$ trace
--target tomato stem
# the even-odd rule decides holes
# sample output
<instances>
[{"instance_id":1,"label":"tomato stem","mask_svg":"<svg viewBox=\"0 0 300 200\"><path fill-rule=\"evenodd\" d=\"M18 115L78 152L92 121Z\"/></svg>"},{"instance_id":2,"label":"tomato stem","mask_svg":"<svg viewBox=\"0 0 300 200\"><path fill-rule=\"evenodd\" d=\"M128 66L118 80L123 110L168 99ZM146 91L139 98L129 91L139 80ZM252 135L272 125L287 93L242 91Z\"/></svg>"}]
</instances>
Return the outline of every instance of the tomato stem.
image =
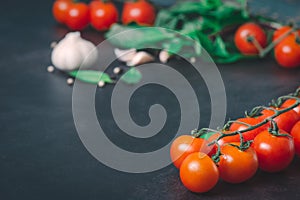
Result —
<instances>
[{"instance_id":1,"label":"tomato stem","mask_svg":"<svg viewBox=\"0 0 300 200\"><path fill-rule=\"evenodd\" d=\"M262 50L264 51L260 52L260 57L264 57L266 55L278 44L284 39L288 36L294 31L295 31L295 27L292 27L291 29L287 31L275 40L272 42L264 49Z\"/></svg>"},{"instance_id":2,"label":"tomato stem","mask_svg":"<svg viewBox=\"0 0 300 200\"><path fill-rule=\"evenodd\" d=\"M263 57L262 55L264 54L262 54L264 49L263 48L257 40L256 38L250 35L248 36L247 37L247 41L252 43L258 51L259 52L259 56L262 57Z\"/></svg>"},{"instance_id":3,"label":"tomato stem","mask_svg":"<svg viewBox=\"0 0 300 200\"><path fill-rule=\"evenodd\" d=\"M295 99L296 101L294 104L286 108L279 110L272 107L260 106L254 107L250 113L250 116L257 116L261 115L263 110L273 110L274 114L266 118L262 121L256 125L252 125L242 122L234 120L230 120L224 125L223 130L216 130L208 128L203 128L199 130L194 130L190 133L195 137L199 137L206 134L209 132L221 133L219 137L209 143L208 146L217 145L218 149L216 153L212 157L215 163L219 163L221 153L220 146L218 142L221 139L225 137L232 136L239 134L240 136L240 145L238 148L243 151L247 150L250 146L252 141L248 141L244 142L243 133L253 130L271 122L271 129L270 127L269 132L275 136L290 136L287 134L281 134L276 123L273 119L280 115L287 112L300 105L300 86L293 94L282 96L278 98L276 102L283 102L288 99ZM241 130L235 131L228 133L229 132L223 133L228 129L232 123L237 123L242 124L248 126L248 128Z\"/></svg>"}]
</instances>

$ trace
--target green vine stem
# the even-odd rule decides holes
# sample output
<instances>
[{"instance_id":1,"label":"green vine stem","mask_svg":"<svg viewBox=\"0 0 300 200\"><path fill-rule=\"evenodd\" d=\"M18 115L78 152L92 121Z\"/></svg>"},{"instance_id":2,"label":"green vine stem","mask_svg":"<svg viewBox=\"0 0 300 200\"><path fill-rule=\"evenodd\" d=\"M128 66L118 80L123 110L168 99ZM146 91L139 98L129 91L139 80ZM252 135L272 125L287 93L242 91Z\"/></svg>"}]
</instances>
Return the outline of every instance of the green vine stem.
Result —
<instances>
[{"instance_id":1,"label":"green vine stem","mask_svg":"<svg viewBox=\"0 0 300 200\"><path fill-rule=\"evenodd\" d=\"M260 106L254 107L250 113L251 114L253 114L260 115L262 110L271 110L275 113L274 114L266 118L262 121L259 123L255 125L250 125L246 123L234 120L231 120L226 123L223 129L224 130L216 130L208 128L203 128L199 130L196 129L191 132L192 136L196 137L200 137L210 132L220 133L220 136L219 136L214 140L209 143L208 146L215 145L217 146L217 151L212 157L215 163L218 163L220 159L221 151L220 145L219 145L218 141L223 138L226 137L233 136L239 134L240 136L240 146L234 145L238 148L243 151L244 151L250 147L252 141L247 141L245 142L242 134L249 131L253 130L264 125L268 123L271 123L271 127L269 129L270 133L274 135L275 136L289 136L288 134L284 134L280 133L277 125L273 118L275 118L282 114L291 110L299 105L300 105L300 86L295 92L289 95L282 96L277 99L277 101L283 101L289 99L295 99L296 101L294 104L289 107L282 109L277 109L273 107ZM235 131L228 133L229 132L225 133L223 132L233 123L237 123L242 124L248 126L248 128L241 130Z\"/></svg>"},{"instance_id":2,"label":"green vine stem","mask_svg":"<svg viewBox=\"0 0 300 200\"><path fill-rule=\"evenodd\" d=\"M288 36L297 29L294 27L291 28L291 29L287 31L275 40L272 42L265 48L261 51L259 51L259 56L262 57L266 56L272 49L284 39Z\"/></svg>"}]
</instances>

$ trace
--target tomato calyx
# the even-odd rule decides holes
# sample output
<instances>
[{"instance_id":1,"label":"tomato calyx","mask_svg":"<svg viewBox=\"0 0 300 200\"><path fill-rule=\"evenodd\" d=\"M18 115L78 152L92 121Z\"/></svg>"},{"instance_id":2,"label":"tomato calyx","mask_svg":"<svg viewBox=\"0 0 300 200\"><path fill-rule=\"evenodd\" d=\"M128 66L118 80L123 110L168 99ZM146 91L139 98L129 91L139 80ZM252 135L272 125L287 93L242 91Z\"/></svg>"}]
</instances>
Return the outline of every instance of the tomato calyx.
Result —
<instances>
[{"instance_id":1,"label":"tomato calyx","mask_svg":"<svg viewBox=\"0 0 300 200\"><path fill-rule=\"evenodd\" d=\"M271 125L269 129L268 130L271 135L278 137L282 136L283 137L292 137L292 136L286 133L280 133L280 129L278 127L277 123L273 120L271 120Z\"/></svg>"}]
</instances>

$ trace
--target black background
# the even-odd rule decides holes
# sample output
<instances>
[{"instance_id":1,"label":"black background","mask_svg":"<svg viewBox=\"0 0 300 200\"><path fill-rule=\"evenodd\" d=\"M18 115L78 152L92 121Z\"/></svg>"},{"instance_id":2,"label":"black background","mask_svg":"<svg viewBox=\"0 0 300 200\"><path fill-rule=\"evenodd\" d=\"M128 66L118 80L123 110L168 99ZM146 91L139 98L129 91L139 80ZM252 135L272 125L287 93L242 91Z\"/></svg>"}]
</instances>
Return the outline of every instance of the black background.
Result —
<instances>
[{"instance_id":1,"label":"black background","mask_svg":"<svg viewBox=\"0 0 300 200\"><path fill-rule=\"evenodd\" d=\"M130 174L114 170L105 166L92 157L83 146L76 132L72 115L72 88L66 84L66 76L58 72L52 74L46 72L46 68L50 63L50 42L60 40L68 30L54 22L51 13L52 1L33 1L6 1L1 3L0 10L1 21L0 31L1 35L0 42L1 49L0 74L0 199L141 199L284 199L288 198L299 199L300 195L300 162L297 158L286 171L276 174L268 174L259 171L252 179L243 184L233 185L220 181L214 189L206 194L194 194L186 190L180 183L177 170L172 165L155 172L144 174ZM265 59L218 66L224 82L227 94L227 118L236 118L242 116L244 110L248 110L257 105L265 104L273 98L286 94L295 90L299 83L300 69L288 70L279 67L271 57ZM179 115L177 101L169 101L166 109L176 112L170 120L172 124L165 127L168 134L160 135L160 139L152 140L146 145L138 145L130 150L139 151L152 150L170 141ZM107 131L111 132L110 138L123 148L130 148L135 139L129 139L128 143L119 139L121 134L116 128L112 120L106 118ZM210 104L205 102L210 97L204 97L201 105L202 126L206 126L210 113ZM147 123L146 112L142 105L133 106L132 112L138 115L135 120L139 123ZM97 91L96 99L103 103L108 102L107 97L113 89L111 85ZM83 32L83 36L98 44L103 38L101 34L89 29ZM142 90L135 94L132 104L138 100L143 101L144 96ZM143 89L149 92L155 92L166 89L156 86ZM164 104L166 100L154 97L146 102L150 104L159 101ZM199 84L198 90L203 94L207 94L206 87ZM189 72L187 67L187 76L192 80L197 80L194 74ZM175 68L181 65L181 61L172 61ZM280 6L266 1L272 11L272 5ZM99 109L107 110L101 104L97 105ZM170 93L164 92L167 96L172 97ZM283 4L283 0L277 2Z\"/></svg>"}]
</instances>

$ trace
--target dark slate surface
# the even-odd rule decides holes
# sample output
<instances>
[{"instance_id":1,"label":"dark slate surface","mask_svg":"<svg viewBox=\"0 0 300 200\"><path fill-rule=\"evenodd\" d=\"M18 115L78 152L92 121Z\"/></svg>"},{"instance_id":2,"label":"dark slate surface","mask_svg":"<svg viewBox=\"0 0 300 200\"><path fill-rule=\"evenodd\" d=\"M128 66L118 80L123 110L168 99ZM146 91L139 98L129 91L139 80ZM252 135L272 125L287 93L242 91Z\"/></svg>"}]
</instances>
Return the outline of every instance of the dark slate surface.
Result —
<instances>
[{"instance_id":1,"label":"dark slate surface","mask_svg":"<svg viewBox=\"0 0 300 200\"><path fill-rule=\"evenodd\" d=\"M300 199L300 160L296 159L287 171L277 174L270 174L258 172L254 178L245 183L237 185L227 184L221 181L213 190L206 194L198 195L187 191L181 184L178 177L178 171L171 165L158 171L145 174L129 174L106 167L91 156L82 144L76 132L72 115L72 88L66 84L66 77L60 73L51 74L46 72L46 66L50 64L50 50L49 45L51 41L60 39L67 31L64 27L57 26L51 16L51 9L52 1L22 1L24 2L8 1L2 2L0 8L1 17L0 38L1 53L0 66L1 70L0 77L0 193L0 199L6 200L25 199L75 199L216 199ZM290 92L300 85L299 77L300 69L288 70L279 68L272 58L258 61L240 62L232 65L218 66L224 81L227 94L227 118L236 118L242 115L243 111L260 104L265 104L273 98ZM137 144L135 151L140 151L152 150L170 141L179 115L178 106L175 101L164 102L164 98L154 98L147 99L140 90L134 97L150 104L157 101L167 104L167 108L174 112L170 119L172 123L166 126L166 135L161 134L156 140ZM118 133L111 118L107 118L107 129L111 134L110 138L123 148L132 148L133 139L119 141ZM201 103L202 127L208 123L210 112L210 103ZM144 113L143 106L139 105L131 110L139 117L132 117L140 123L145 123L148 119ZM98 91L96 99L103 103L109 103L106 98L114 87L109 86L104 89ZM89 39L96 43L102 40L101 34L88 30L83 33L84 37ZM268 3L265 7L270 6L279 7L284 1L273 2L263 1ZM164 88L154 87L144 88L149 92L164 91ZM192 80L197 80L194 74L187 70L187 77ZM200 85L197 90L202 94L207 94L205 87ZM174 61L173 66L178 68L183 63ZM209 97L203 97L203 101L209 102ZM173 96L166 92L166 98ZM104 108L98 105L99 109Z\"/></svg>"}]
</instances>

